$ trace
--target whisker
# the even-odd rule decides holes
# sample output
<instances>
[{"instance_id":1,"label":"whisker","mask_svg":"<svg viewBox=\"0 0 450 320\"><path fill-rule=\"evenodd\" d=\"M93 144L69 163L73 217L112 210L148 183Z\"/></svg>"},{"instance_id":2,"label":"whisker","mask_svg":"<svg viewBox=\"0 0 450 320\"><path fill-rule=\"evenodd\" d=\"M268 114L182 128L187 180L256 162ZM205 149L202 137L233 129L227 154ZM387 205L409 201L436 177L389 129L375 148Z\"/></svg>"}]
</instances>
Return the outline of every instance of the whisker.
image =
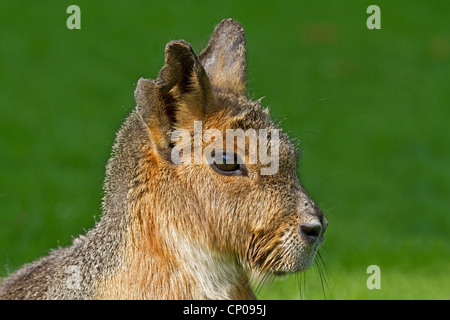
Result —
<instances>
[{"instance_id":1,"label":"whisker","mask_svg":"<svg viewBox=\"0 0 450 320\"><path fill-rule=\"evenodd\" d=\"M322 291L324 298L325 300L326 298L326 296L324 288L324 281L321 268L319 263L316 261L315 260L315 265L318 272L319 278L321 283Z\"/></svg>"},{"instance_id":2,"label":"whisker","mask_svg":"<svg viewBox=\"0 0 450 320\"><path fill-rule=\"evenodd\" d=\"M303 108L305 108L315 104L318 103L332 99L338 97L338 95L334 95L326 97L325 97L314 100L308 103L304 104ZM289 120L285 122L288 123L299 110L301 110L300 108L296 108L294 111L289 113L289 115L284 118Z\"/></svg>"},{"instance_id":3,"label":"whisker","mask_svg":"<svg viewBox=\"0 0 450 320\"><path fill-rule=\"evenodd\" d=\"M325 218L328 218L331 214L335 213L332 211L336 208L335 207L331 207L329 208L328 208L324 211L323 211Z\"/></svg>"},{"instance_id":4,"label":"whisker","mask_svg":"<svg viewBox=\"0 0 450 320\"><path fill-rule=\"evenodd\" d=\"M267 279L270 275L270 273L269 272L265 272L260 280L259 280L255 289L255 295L259 295L259 294Z\"/></svg>"},{"instance_id":5,"label":"whisker","mask_svg":"<svg viewBox=\"0 0 450 320\"><path fill-rule=\"evenodd\" d=\"M305 300L306 298L306 272L301 272L303 273L299 273L296 275L297 280L297 284L299 292L299 299L301 300Z\"/></svg>"},{"instance_id":6,"label":"whisker","mask_svg":"<svg viewBox=\"0 0 450 320\"><path fill-rule=\"evenodd\" d=\"M326 275L328 279L333 279L332 275L324 261L322 254L324 252L329 255L331 256L329 251L328 250L326 246L322 246L320 252L318 252L318 256L322 265ZM331 290L330 291L331 293Z\"/></svg>"},{"instance_id":7,"label":"whisker","mask_svg":"<svg viewBox=\"0 0 450 320\"><path fill-rule=\"evenodd\" d=\"M328 268L327 268L320 252L317 252L317 257L319 258L315 260L317 269L319 273L319 275L321 282L324 299L327 299L326 292L332 293L329 286L328 279L330 275Z\"/></svg>"}]
</instances>

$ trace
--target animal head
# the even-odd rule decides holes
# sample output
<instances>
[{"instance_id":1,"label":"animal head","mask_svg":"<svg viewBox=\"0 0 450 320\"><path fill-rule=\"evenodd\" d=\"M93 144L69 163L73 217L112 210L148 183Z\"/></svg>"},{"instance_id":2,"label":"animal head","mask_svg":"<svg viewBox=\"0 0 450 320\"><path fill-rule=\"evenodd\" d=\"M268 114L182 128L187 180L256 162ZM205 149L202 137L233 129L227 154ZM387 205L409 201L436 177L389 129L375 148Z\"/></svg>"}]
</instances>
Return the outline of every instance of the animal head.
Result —
<instances>
[{"instance_id":1,"label":"animal head","mask_svg":"<svg viewBox=\"0 0 450 320\"><path fill-rule=\"evenodd\" d=\"M292 142L271 119L267 110L259 102L246 99L246 51L244 31L241 25L228 18L217 26L206 49L197 56L186 41L173 41L167 44L165 51L165 63L156 80L140 79L135 92L137 111L145 125L146 136L140 147L138 172L135 176L129 197L132 209L145 227L152 242L163 244L178 239L200 246L218 255L235 260L248 270L283 274L307 269L313 261L315 253L322 242L327 223L321 211L302 187L297 176L298 155ZM227 136L229 132L244 134L241 143L226 143L240 139Z\"/></svg>"}]
</instances>

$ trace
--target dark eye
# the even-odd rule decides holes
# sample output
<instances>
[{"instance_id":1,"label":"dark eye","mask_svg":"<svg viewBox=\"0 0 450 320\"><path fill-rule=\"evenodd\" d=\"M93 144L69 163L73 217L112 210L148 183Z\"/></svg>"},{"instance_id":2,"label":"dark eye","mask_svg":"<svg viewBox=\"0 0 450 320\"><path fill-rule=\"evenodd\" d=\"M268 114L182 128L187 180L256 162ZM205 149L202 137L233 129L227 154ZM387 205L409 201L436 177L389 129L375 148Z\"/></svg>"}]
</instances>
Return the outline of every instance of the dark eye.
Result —
<instances>
[{"instance_id":1,"label":"dark eye","mask_svg":"<svg viewBox=\"0 0 450 320\"><path fill-rule=\"evenodd\" d=\"M229 157L225 154L223 154L222 157L222 163L214 163L216 167L223 171L229 172L237 170L241 167L240 166L237 162L237 158L235 153L233 158Z\"/></svg>"},{"instance_id":2,"label":"dark eye","mask_svg":"<svg viewBox=\"0 0 450 320\"><path fill-rule=\"evenodd\" d=\"M212 155L214 160L211 165L214 170L219 173L223 175L246 175L247 172L244 164L240 157L235 153L228 154L224 151L219 151ZM222 161L217 161L220 159Z\"/></svg>"}]
</instances>

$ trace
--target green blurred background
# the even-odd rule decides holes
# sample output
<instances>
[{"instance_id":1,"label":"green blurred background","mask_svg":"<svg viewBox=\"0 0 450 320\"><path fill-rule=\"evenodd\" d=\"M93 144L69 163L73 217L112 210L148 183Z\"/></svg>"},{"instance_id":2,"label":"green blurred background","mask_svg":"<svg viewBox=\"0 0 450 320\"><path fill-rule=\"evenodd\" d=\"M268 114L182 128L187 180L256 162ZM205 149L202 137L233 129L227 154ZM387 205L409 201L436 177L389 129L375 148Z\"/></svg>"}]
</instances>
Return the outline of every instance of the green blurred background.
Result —
<instances>
[{"instance_id":1,"label":"green blurred background","mask_svg":"<svg viewBox=\"0 0 450 320\"><path fill-rule=\"evenodd\" d=\"M249 95L256 99L264 96L263 104L270 107L271 113L301 144L303 151L299 171L302 183L326 213L330 224L321 256L326 268L320 263L302 276L293 276L267 284L258 292L261 299L450 299L450 102L450 5L448 1L265 1L49 1L4 1L0 6L0 277L45 254L52 248L68 245L73 237L92 227L99 218L104 170L116 131L134 105L134 87L139 77L155 78L163 63L165 45L169 40L186 39L198 54L206 44L215 25L224 18L232 17L243 24L247 35ZM81 7L81 30L68 30L66 7L75 3ZM368 30L366 9L372 3L381 7L381 30ZM368 265L378 265L381 270L381 290L369 290L366 286Z\"/></svg>"}]
</instances>

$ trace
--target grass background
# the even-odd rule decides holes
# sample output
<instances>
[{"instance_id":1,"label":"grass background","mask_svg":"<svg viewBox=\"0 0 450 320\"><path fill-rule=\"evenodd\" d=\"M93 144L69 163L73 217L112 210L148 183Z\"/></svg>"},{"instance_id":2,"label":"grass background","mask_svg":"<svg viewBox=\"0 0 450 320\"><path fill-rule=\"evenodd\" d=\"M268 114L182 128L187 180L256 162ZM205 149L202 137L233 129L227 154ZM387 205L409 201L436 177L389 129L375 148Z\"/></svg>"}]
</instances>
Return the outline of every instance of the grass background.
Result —
<instances>
[{"instance_id":1,"label":"grass background","mask_svg":"<svg viewBox=\"0 0 450 320\"><path fill-rule=\"evenodd\" d=\"M371 299L450 299L450 129L450 8L447 0L423 1L236 1L54 1L44 0L37 2L8 1L0 5L0 277L47 253L50 248L68 245L73 237L90 228L99 217L104 169L116 131L134 105L133 91L138 77L155 78L163 63L165 43L175 39L186 39L198 54L206 44L215 25L224 18L232 17L243 24L247 34L249 93L254 98L265 96L263 102L290 133L300 140L304 151L299 168L302 183L326 213L330 224L321 254L328 271L327 285L323 285L317 269L264 286L258 297L269 299ZM66 8L73 3L81 7L81 30L68 30ZM381 7L381 30L368 30L366 8L373 3ZM366 268L374 264L381 268L381 290L368 290Z\"/></svg>"}]
</instances>

